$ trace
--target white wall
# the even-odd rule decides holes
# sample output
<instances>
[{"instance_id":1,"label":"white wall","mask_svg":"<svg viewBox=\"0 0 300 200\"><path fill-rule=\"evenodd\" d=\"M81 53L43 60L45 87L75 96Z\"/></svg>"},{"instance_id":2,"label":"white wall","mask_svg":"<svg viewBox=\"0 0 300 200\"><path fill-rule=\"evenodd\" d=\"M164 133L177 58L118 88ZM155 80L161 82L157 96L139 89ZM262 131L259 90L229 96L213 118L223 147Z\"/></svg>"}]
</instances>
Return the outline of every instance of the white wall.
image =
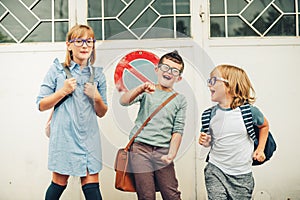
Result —
<instances>
[{"instance_id":1,"label":"white wall","mask_svg":"<svg viewBox=\"0 0 300 200\"><path fill-rule=\"evenodd\" d=\"M1 78L0 83L1 127L0 154L1 160L0 199L11 200L18 199L27 200L43 199L45 190L50 182L51 174L47 169L47 156L48 140L44 134L44 126L48 116L48 112L41 113L36 109L35 101L41 82L55 56L63 60L65 46L63 42L59 44L38 44L0 45L0 58L2 62L0 69ZM214 64L225 63L232 63L243 67L248 73L256 90L258 99L256 105L264 112L270 123L272 131L278 145L278 149L271 161L260 167L254 167L254 174L256 183L255 190L256 199L271 199L280 200L289 198L293 200L300 199L300 154L298 142L300 138L298 133L299 93L299 71L300 61L299 57L300 49L299 42L286 42L279 45L262 44L258 42L253 45L239 40L233 44L222 44L218 41L211 41L205 44L205 49ZM205 191L203 177L204 158L203 149L194 142L176 162L177 173L184 200L205 199ZM100 175L101 187L105 199L134 199L136 195L113 190L114 172L110 166L106 166ZM196 108L201 112L204 108L210 105L209 95L207 95L207 88L202 84L203 80L199 80L192 72L187 70L185 75L194 91L197 98ZM122 47L130 49L130 45L122 43L113 42L108 44L104 50L98 47L98 63L105 66L116 61L115 54L124 53ZM72 177L62 199L83 199L80 189L80 182L78 178ZM200 65L202 61L197 59L198 48L188 47L188 51L184 50L184 42L180 42L172 46L183 50L185 58ZM137 46L145 47L142 42L137 42ZM117 142L121 146L126 143L126 136L125 141ZM109 85L109 91L113 90L113 86ZM114 130L116 127L111 127L107 130ZM199 121L195 119L196 128ZM197 141L197 133L195 133L195 141ZM106 79L112 79L109 75Z\"/></svg>"}]
</instances>

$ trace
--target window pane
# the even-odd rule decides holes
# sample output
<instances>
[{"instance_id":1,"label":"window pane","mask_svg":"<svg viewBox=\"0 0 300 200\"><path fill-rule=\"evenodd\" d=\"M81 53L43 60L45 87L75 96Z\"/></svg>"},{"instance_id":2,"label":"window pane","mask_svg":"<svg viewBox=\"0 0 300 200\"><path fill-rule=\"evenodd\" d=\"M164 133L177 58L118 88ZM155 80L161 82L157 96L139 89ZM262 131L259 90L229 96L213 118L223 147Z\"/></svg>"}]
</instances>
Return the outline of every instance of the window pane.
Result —
<instances>
[{"instance_id":1,"label":"window pane","mask_svg":"<svg viewBox=\"0 0 300 200\"><path fill-rule=\"evenodd\" d=\"M0 43L13 43L16 41L12 40L14 39L10 37L2 28L1 26L0 29Z\"/></svg>"},{"instance_id":2,"label":"window pane","mask_svg":"<svg viewBox=\"0 0 300 200\"><path fill-rule=\"evenodd\" d=\"M295 36L296 34L296 30L295 26L296 22L295 16L290 15L286 15L285 17L284 15L268 33L267 35L270 36L276 36L280 35L285 36Z\"/></svg>"},{"instance_id":3,"label":"window pane","mask_svg":"<svg viewBox=\"0 0 300 200\"><path fill-rule=\"evenodd\" d=\"M190 17L177 17L176 20L177 21L176 25L177 37L188 37L192 36L190 34Z\"/></svg>"},{"instance_id":4,"label":"window pane","mask_svg":"<svg viewBox=\"0 0 300 200\"><path fill-rule=\"evenodd\" d=\"M22 0L23 3L28 7L29 7L36 1L34 0Z\"/></svg>"},{"instance_id":5,"label":"window pane","mask_svg":"<svg viewBox=\"0 0 300 200\"><path fill-rule=\"evenodd\" d=\"M122 37L128 34L123 33L121 32L126 32L127 29L122 26L117 20L105 20L105 39L127 39Z\"/></svg>"},{"instance_id":6,"label":"window pane","mask_svg":"<svg viewBox=\"0 0 300 200\"><path fill-rule=\"evenodd\" d=\"M54 8L55 14L55 19L67 19L68 17L68 1L64 0L57 0L53 1L55 2L55 10Z\"/></svg>"},{"instance_id":7,"label":"window pane","mask_svg":"<svg viewBox=\"0 0 300 200\"><path fill-rule=\"evenodd\" d=\"M210 33L211 37L225 37L225 21L224 17L211 17L210 24Z\"/></svg>"},{"instance_id":8,"label":"window pane","mask_svg":"<svg viewBox=\"0 0 300 200\"><path fill-rule=\"evenodd\" d=\"M47 0L42 0L44 1L40 1L32 10L39 18L44 19L49 19L53 18L51 16L51 9L48 8L51 8L51 1Z\"/></svg>"},{"instance_id":9,"label":"window pane","mask_svg":"<svg viewBox=\"0 0 300 200\"><path fill-rule=\"evenodd\" d=\"M64 0L27 0L17 1L5 0L1 0L1 2L4 6L0 6L0 23L3 27L2 32L8 32L1 34L8 37L18 43L25 42L45 42L64 41L66 32L68 28L68 12L68 1ZM54 13L54 16L51 14Z\"/></svg>"},{"instance_id":10,"label":"window pane","mask_svg":"<svg viewBox=\"0 0 300 200\"><path fill-rule=\"evenodd\" d=\"M213 14L223 14L225 13L224 0L211 0L210 3L210 13Z\"/></svg>"},{"instance_id":11,"label":"window pane","mask_svg":"<svg viewBox=\"0 0 300 200\"><path fill-rule=\"evenodd\" d=\"M38 22L38 20L29 9L19 2L12 1L6 0L1 0L7 8L10 13L14 15L14 17L18 19L20 21L16 23L21 24L30 29L33 26Z\"/></svg>"},{"instance_id":12,"label":"window pane","mask_svg":"<svg viewBox=\"0 0 300 200\"><path fill-rule=\"evenodd\" d=\"M189 0L177 0L176 3L176 13L179 14L186 14L190 13L190 5Z\"/></svg>"},{"instance_id":13,"label":"window pane","mask_svg":"<svg viewBox=\"0 0 300 200\"><path fill-rule=\"evenodd\" d=\"M227 13L229 14L233 14L240 13L243 8L247 5L247 2L244 0L238 0L240 1L234 0L227 0Z\"/></svg>"},{"instance_id":14,"label":"window pane","mask_svg":"<svg viewBox=\"0 0 300 200\"><path fill-rule=\"evenodd\" d=\"M254 24L254 26L260 33L264 33L275 21L279 16L281 14L271 6L264 12Z\"/></svg>"},{"instance_id":15,"label":"window pane","mask_svg":"<svg viewBox=\"0 0 300 200\"><path fill-rule=\"evenodd\" d=\"M122 22L128 26L143 10L150 2L150 0L146 0L142 1L134 1L127 9L124 13L123 12L119 18Z\"/></svg>"},{"instance_id":16,"label":"window pane","mask_svg":"<svg viewBox=\"0 0 300 200\"><path fill-rule=\"evenodd\" d=\"M52 29L51 22L43 22L23 41L26 42L37 42L35 41L43 42L47 42L51 41L51 31Z\"/></svg>"},{"instance_id":17,"label":"window pane","mask_svg":"<svg viewBox=\"0 0 300 200\"><path fill-rule=\"evenodd\" d=\"M148 27L153 23L155 22L155 21L158 17L158 16L152 9L148 8L146 12L135 22L131 28L134 32L134 29Z\"/></svg>"},{"instance_id":18,"label":"window pane","mask_svg":"<svg viewBox=\"0 0 300 200\"><path fill-rule=\"evenodd\" d=\"M152 5L154 8L156 10L162 15L173 14L173 0L159 0L155 1Z\"/></svg>"},{"instance_id":19,"label":"window pane","mask_svg":"<svg viewBox=\"0 0 300 200\"><path fill-rule=\"evenodd\" d=\"M257 33L256 33L244 22L238 17L228 17L228 34L229 38L231 36L237 37L242 36L257 36Z\"/></svg>"},{"instance_id":20,"label":"window pane","mask_svg":"<svg viewBox=\"0 0 300 200\"><path fill-rule=\"evenodd\" d=\"M274 2L283 12L295 12L295 4L294 0L293 1L291 0L287 0L281 1L279 0L278 2L278 0Z\"/></svg>"},{"instance_id":21,"label":"window pane","mask_svg":"<svg viewBox=\"0 0 300 200\"><path fill-rule=\"evenodd\" d=\"M68 22L55 22L55 41L66 41L66 35L68 31Z\"/></svg>"},{"instance_id":22,"label":"window pane","mask_svg":"<svg viewBox=\"0 0 300 200\"><path fill-rule=\"evenodd\" d=\"M254 36L260 37L269 36L299 36L299 33L296 33L296 16L299 15L300 9L300 0L225 0L210 0L210 11L211 9L210 17L211 21L210 28L211 37L231 37ZM227 13L222 13L223 5L224 1L226 3ZM298 6L299 8L296 13L296 1L299 2ZM220 18L221 16L225 18Z\"/></svg>"},{"instance_id":23,"label":"window pane","mask_svg":"<svg viewBox=\"0 0 300 200\"><path fill-rule=\"evenodd\" d=\"M143 37L146 38L174 38L174 33L173 18L171 17L166 17L164 18L160 18L160 20L156 23L155 27L151 28L149 32Z\"/></svg>"},{"instance_id":24,"label":"window pane","mask_svg":"<svg viewBox=\"0 0 300 200\"><path fill-rule=\"evenodd\" d=\"M94 31L96 41L97 40L102 40L102 21L96 20L92 20L88 21L88 24L92 27Z\"/></svg>"},{"instance_id":25,"label":"window pane","mask_svg":"<svg viewBox=\"0 0 300 200\"><path fill-rule=\"evenodd\" d=\"M133 39L156 38L166 37L166 35L174 37L179 37L174 34L176 32L174 24L176 23L177 31L186 35L190 36L190 22L191 18L190 13L190 0L137 0L104 0L104 10L105 16L101 16L101 12L96 11L101 9L100 0L88 0L89 12L93 12L88 14L89 18L87 20L90 22L101 21L104 23L104 27L102 39L127 39ZM157 33L162 29L170 29L171 31L161 31L164 33ZM176 8L174 8L174 1L176 4ZM155 29L156 26L159 29Z\"/></svg>"},{"instance_id":26,"label":"window pane","mask_svg":"<svg viewBox=\"0 0 300 200\"><path fill-rule=\"evenodd\" d=\"M255 1L251 1L251 2L250 6L247 7L245 11L243 11L242 16L246 18L248 20L246 21L252 22L265 8L270 2L272 0L263 0L257 1L257 0Z\"/></svg>"},{"instance_id":27,"label":"window pane","mask_svg":"<svg viewBox=\"0 0 300 200\"><path fill-rule=\"evenodd\" d=\"M1 22L2 25L18 40L20 40L27 32L25 28L10 14L8 14Z\"/></svg>"},{"instance_id":28,"label":"window pane","mask_svg":"<svg viewBox=\"0 0 300 200\"><path fill-rule=\"evenodd\" d=\"M125 5L122 1L118 0L109 0L109 4L108 2L104 4L105 8L104 6L104 13L105 17L114 17L118 15L122 10L125 6Z\"/></svg>"},{"instance_id":29,"label":"window pane","mask_svg":"<svg viewBox=\"0 0 300 200\"><path fill-rule=\"evenodd\" d=\"M101 2L100 0L98 1L90 1L92 0L88 1L88 17L102 17L102 12L101 8L102 10Z\"/></svg>"}]
</instances>

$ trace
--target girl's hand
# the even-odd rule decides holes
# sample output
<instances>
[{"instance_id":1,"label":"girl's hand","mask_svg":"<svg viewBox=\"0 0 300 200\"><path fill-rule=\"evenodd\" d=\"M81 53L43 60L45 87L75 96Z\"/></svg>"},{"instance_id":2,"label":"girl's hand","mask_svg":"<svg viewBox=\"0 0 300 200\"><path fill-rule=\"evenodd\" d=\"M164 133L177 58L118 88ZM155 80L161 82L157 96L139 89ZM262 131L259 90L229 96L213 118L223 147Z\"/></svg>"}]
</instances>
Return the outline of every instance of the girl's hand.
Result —
<instances>
[{"instance_id":1,"label":"girl's hand","mask_svg":"<svg viewBox=\"0 0 300 200\"><path fill-rule=\"evenodd\" d=\"M259 162L263 162L266 158L266 157L263 151L257 150L255 150L253 154L253 159L259 161Z\"/></svg>"},{"instance_id":2,"label":"girl's hand","mask_svg":"<svg viewBox=\"0 0 300 200\"><path fill-rule=\"evenodd\" d=\"M84 88L84 94L88 96L90 99L94 99L96 92L97 91L99 90L96 89L96 85L93 84L88 82L89 83L85 83Z\"/></svg>"},{"instance_id":3,"label":"girl's hand","mask_svg":"<svg viewBox=\"0 0 300 200\"><path fill-rule=\"evenodd\" d=\"M68 79L67 78L64 82L64 85L62 89L63 89L64 95L67 95L71 93L76 89L77 85L76 79L73 77Z\"/></svg>"},{"instance_id":4,"label":"girl's hand","mask_svg":"<svg viewBox=\"0 0 300 200\"><path fill-rule=\"evenodd\" d=\"M164 163L169 164L174 160L174 157L172 155L168 154L169 155L163 155L161 158L161 159Z\"/></svg>"},{"instance_id":5,"label":"girl's hand","mask_svg":"<svg viewBox=\"0 0 300 200\"><path fill-rule=\"evenodd\" d=\"M155 84L149 82L145 82L142 86L142 90L145 92L150 93L154 93L155 89Z\"/></svg>"},{"instance_id":6,"label":"girl's hand","mask_svg":"<svg viewBox=\"0 0 300 200\"><path fill-rule=\"evenodd\" d=\"M199 141L198 141L200 145L203 145L205 147L209 147L210 145L211 139L211 135L206 134L208 133L201 132L200 134Z\"/></svg>"}]
</instances>

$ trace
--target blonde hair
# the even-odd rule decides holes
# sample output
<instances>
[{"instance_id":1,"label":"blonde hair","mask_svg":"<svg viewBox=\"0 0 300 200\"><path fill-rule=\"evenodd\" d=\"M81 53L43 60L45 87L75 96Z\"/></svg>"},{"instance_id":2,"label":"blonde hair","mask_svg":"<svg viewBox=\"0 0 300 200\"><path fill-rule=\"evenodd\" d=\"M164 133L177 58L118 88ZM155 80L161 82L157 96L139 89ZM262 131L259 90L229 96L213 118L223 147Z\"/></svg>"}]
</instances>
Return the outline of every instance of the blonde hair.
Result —
<instances>
[{"instance_id":1,"label":"blonde hair","mask_svg":"<svg viewBox=\"0 0 300 200\"><path fill-rule=\"evenodd\" d=\"M230 65L218 65L212 72L212 74L215 70L219 71L221 75L224 79L228 80L228 83L224 82L229 91L233 98L233 100L229 106L233 109L246 103L252 104L254 103L256 99L255 95L255 91L245 71L242 69L238 67Z\"/></svg>"},{"instance_id":2,"label":"blonde hair","mask_svg":"<svg viewBox=\"0 0 300 200\"><path fill-rule=\"evenodd\" d=\"M87 32L88 38L93 38L94 40L94 32L92 28L90 26L86 25L76 25L72 27L67 34L66 39L67 42L73 39L80 38L84 36ZM72 52L67 49L65 61L64 65L66 66L70 66L71 60L73 59L72 56ZM95 45L94 44L92 53L90 57L90 63L93 64L94 64L96 57L95 49Z\"/></svg>"}]
</instances>

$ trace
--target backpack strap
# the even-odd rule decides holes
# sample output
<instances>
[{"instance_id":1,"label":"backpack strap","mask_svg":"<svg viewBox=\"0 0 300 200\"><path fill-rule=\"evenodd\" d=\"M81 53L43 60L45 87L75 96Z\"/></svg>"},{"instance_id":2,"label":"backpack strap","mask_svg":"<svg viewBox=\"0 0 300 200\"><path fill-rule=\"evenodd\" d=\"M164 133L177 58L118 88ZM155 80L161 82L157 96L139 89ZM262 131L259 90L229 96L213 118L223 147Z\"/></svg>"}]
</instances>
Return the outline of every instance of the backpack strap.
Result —
<instances>
[{"instance_id":1,"label":"backpack strap","mask_svg":"<svg viewBox=\"0 0 300 200\"><path fill-rule=\"evenodd\" d=\"M92 70L91 75L89 79L89 83L90 83L94 84L95 72L95 67L91 66Z\"/></svg>"},{"instance_id":2,"label":"backpack strap","mask_svg":"<svg viewBox=\"0 0 300 200\"><path fill-rule=\"evenodd\" d=\"M61 63L62 66L64 71L65 71L66 75L67 80L68 79L72 77L72 75L68 66L64 66L64 65L65 64Z\"/></svg>"},{"instance_id":3,"label":"backpack strap","mask_svg":"<svg viewBox=\"0 0 300 200\"><path fill-rule=\"evenodd\" d=\"M64 63L61 63L62 66L64 71L66 74L66 79L68 79L72 77L72 75L68 66L64 66ZM54 110L58 108L65 100L72 96L72 93L67 95L59 101L54 107Z\"/></svg>"},{"instance_id":4,"label":"backpack strap","mask_svg":"<svg viewBox=\"0 0 300 200\"><path fill-rule=\"evenodd\" d=\"M248 133L252 140L256 143L258 143L258 139L257 138L254 130L253 121L250 105L247 103L245 104L240 106L241 111L244 123Z\"/></svg>"},{"instance_id":5,"label":"backpack strap","mask_svg":"<svg viewBox=\"0 0 300 200\"><path fill-rule=\"evenodd\" d=\"M203 132L207 133L209 129L209 126L211 118L212 109L213 107L206 109L202 114L201 120L202 122L202 128Z\"/></svg>"}]
</instances>

